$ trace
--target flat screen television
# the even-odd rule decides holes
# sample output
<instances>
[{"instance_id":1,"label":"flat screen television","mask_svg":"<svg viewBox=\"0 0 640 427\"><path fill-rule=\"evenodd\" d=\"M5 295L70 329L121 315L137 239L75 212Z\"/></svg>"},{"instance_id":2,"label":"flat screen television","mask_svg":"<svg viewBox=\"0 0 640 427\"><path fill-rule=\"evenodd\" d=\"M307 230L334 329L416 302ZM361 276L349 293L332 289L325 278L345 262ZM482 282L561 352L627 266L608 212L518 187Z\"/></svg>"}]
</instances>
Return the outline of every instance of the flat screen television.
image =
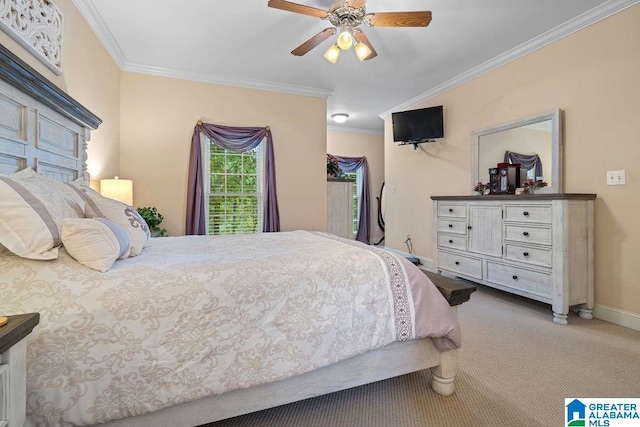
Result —
<instances>
[{"instance_id":1,"label":"flat screen television","mask_svg":"<svg viewBox=\"0 0 640 427\"><path fill-rule=\"evenodd\" d=\"M395 142L426 142L433 139L444 137L443 110L443 106L434 106L425 108L392 113L393 138Z\"/></svg>"}]
</instances>

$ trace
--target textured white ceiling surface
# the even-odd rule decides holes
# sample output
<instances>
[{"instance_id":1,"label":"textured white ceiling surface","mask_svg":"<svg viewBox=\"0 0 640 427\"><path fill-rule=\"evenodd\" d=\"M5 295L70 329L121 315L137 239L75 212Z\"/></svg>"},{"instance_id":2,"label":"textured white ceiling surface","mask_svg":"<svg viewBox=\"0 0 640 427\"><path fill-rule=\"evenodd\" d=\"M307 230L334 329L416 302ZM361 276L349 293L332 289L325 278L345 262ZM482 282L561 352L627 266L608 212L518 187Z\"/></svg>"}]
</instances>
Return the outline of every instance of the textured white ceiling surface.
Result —
<instances>
[{"instance_id":1,"label":"textured white ceiling surface","mask_svg":"<svg viewBox=\"0 0 640 427\"><path fill-rule=\"evenodd\" d=\"M328 98L327 117L340 111L349 114L349 120L341 125L327 123L330 127L356 132L383 133L383 116L408 108L474 77L598 21L638 2L631 0L367 0L366 12L431 10L433 18L429 26L421 28L360 27L378 53L376 58L359 63L353 51L344 51L335 65L323 58L324 51L335 41L333 36L302 57L291 56L291 50L331 24L325 20L267 7L267 0L214 1L210 0L73 0L76 5L121 70ZM297 3L323 9L329 9L332 0L301 0Z\"/></svg>"}]
</instances>

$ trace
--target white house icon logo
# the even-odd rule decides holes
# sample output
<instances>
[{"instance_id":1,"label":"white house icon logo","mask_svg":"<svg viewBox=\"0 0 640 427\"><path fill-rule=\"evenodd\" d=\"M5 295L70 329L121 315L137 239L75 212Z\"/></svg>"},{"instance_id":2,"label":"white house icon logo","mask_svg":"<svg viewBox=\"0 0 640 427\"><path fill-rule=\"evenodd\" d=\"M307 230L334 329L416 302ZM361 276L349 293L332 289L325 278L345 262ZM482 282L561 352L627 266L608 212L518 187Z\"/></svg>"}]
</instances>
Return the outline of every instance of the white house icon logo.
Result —
<instances>
[{"instance_id":1,"label":"white house icon logo","mask_svg":"<svg viewBox=\"0 0 640 427\"><path fill-rule=\"evenodd\" d=\"M585 413L586 405L579 400L575 399L566 406L567 410L566 419L567 423L566 425L571 427L578 426L584 427L586 418Z\"/></svg>"}]
</instances>

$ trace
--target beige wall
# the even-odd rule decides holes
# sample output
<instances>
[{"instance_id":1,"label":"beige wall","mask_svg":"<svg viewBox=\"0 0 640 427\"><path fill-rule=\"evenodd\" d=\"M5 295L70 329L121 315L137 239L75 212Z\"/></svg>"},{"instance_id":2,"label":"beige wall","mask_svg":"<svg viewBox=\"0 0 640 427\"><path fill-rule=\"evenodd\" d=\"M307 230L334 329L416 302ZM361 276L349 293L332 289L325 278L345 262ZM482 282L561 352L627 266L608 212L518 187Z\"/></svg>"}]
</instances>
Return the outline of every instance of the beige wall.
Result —
<instances>
[{"instance_id":1,"label":"beige wall","mask_svg":"<svg viewBox=\"0 0 640 427\"><path fill-rule=\"evenodd\" d=\"M406 234L412 234L415 254L427 258L432 256L432 210L431 195L470 194L471 133L475 130L559 108L564 110L564 174L565 192L596 193L596 277L595 286L596 310L612 308L625 313L638 322L640 314L640 265L637 260L640 249L640 222L636 219L640 206L640 145L638 141L640 134L640 4L630 8L443 94L417 107L443 104L445 111L445 138L434 144L423 144L415 151L409 146L399 147L392 143L390 118L385 121L385 167L387 187L386 198L387 246L403 251ZM623 186L605 186L606 170L626 170L627 185Z\"/></svg>"},{"instance_id":2,"label":"beige wall","mask_svg":"<svg viewBox=\"0 0 640 427\"><path fill-rule=\"evenodd\" d=\"M384 181L384 135L379 135L348 132L342 132L333 130L329 130L327 134L327 153L343 156L356 157L366 157L369 167L370 173L371 195L371 223L370 227L371 233L370 237L372 243L377 242L383 236L383 232L378 226L377 216L378 208L376 197L379 197L380 190L381 186Z\"/></svg>"},{"instance_id":3,"label":"beige wall","mask_svg":"<svg viewBox=\"0 0 640 427\"><path fill-rule=\"evenodd\" d=\"M0 30L0 42L57 86L63 90L103 120L98 129L91 134L91 139L88 145L88 168L93 180L112 176L118 173L119 163L119 152L120 84L120 71L76 8L71 0L58 0L54 3L61 11L64 17L62 64L63 75L58 76Z\"/></svg>"},{"instance_id":4,"label":"beige wall","mask_svg":"<svg viewBox=\"0 0 640 427\"><path fill-rule=\"evenodd\" d=\"M171 235L184 234L188 163L192 133L197 121L234 126L270 126L273 136L277 186L282 230L326 230L326 168L325 164L326 142L326 99L285 94L125 72L122 76L121 140L120 151L120 177L134 180L134 206L155 206L165 217L163 225Z\"/></svg>"}]
</instances>

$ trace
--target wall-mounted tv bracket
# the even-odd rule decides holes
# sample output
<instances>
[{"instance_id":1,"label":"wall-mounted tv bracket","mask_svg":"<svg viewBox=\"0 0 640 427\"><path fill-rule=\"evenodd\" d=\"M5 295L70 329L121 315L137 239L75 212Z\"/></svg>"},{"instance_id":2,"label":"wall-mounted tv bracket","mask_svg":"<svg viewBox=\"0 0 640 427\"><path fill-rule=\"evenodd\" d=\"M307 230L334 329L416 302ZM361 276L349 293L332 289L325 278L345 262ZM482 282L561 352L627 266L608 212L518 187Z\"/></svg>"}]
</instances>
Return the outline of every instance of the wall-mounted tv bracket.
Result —
<instances>
[{"instance_id":1,"label":"wall-mounted tv bracket","mask_svg":"<svg viewBox=\"0 0 640 427\"><path fill-rule=\"evenodd\" d=\"M412 145L414 146L414 150L416 150L418 146L418 144L428 143L432 143L437 141L434 139L426 139L428 140L414 141L404 141L398 144L399 146L406 145Z\"/></svg>"}]
</instances>

